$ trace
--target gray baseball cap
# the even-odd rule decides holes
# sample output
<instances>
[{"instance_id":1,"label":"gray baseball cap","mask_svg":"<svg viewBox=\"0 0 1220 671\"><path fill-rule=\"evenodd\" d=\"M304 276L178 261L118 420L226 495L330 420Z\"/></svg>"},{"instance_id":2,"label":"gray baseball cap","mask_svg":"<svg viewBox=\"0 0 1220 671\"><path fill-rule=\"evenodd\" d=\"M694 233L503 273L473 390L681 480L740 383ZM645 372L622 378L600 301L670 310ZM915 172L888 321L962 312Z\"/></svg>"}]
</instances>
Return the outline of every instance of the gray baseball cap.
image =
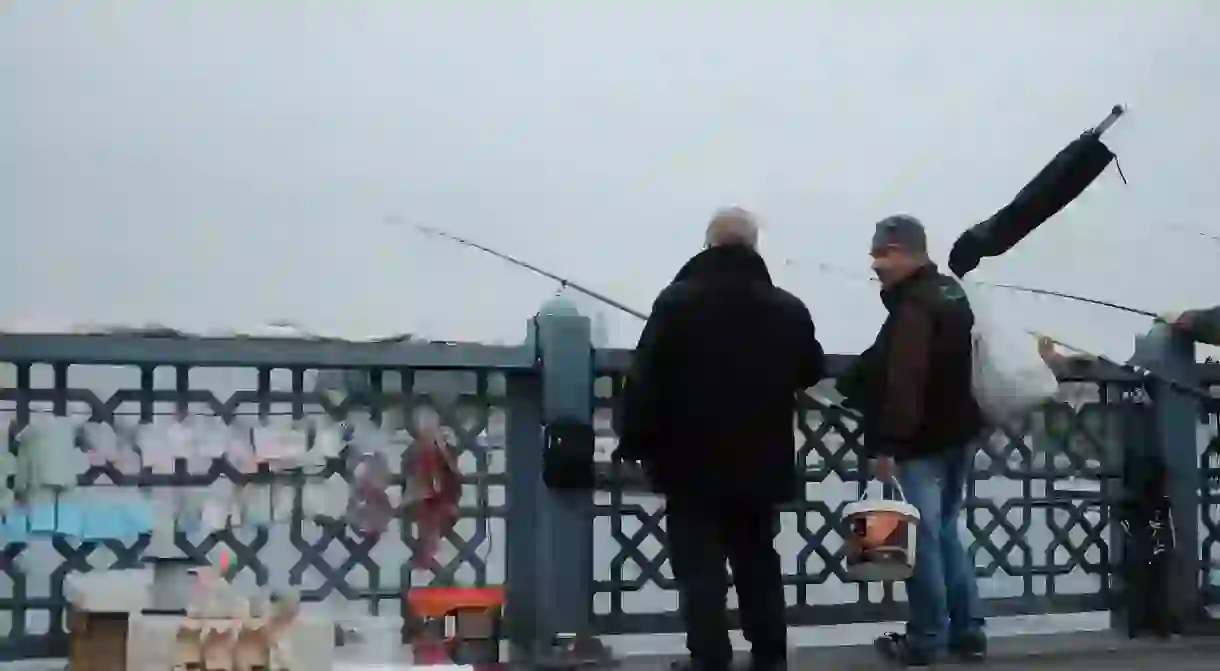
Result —
<instances>
[{"instance_id":1,"label":"gray baseball cap","mask_svg":"<svg viewBox=\"0 0 1220 671\"><path fill-rule=\"evenodd\" d=\"M926 233L923 225L917 218L906 214L896 214L885 218L876 224L876 228L871 245L872 250L878 250L888 246L894 246L910 252L919 253L926 253L927 249Z\"/></svg>"}]
</instances>

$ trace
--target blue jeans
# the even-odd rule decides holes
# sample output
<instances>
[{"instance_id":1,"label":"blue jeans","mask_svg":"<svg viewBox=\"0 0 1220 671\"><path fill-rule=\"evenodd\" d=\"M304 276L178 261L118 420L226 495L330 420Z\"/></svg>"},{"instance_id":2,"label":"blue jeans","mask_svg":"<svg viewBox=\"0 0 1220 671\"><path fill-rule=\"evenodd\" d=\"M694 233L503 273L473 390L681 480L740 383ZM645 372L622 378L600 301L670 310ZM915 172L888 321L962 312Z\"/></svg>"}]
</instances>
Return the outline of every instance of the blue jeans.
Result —
<instances>
[{"instance_id":1,"label":"blue jeans","mask_svg":"<svg viewBox=\"0 0 1220 671\"><path fill-rule=\"evenodd\" d=\"M973 563L959 536L958 518L965 504L965 486L970 475L974 449L961 449L902 462L897 465L897 475L907 501L917 508L920 514L916 544L916 561L913 575L906 582L907 597L910 611L906 639L911 647L938 652L964 637L982 633L984 623Z\"/></svg>"}]
</instances>

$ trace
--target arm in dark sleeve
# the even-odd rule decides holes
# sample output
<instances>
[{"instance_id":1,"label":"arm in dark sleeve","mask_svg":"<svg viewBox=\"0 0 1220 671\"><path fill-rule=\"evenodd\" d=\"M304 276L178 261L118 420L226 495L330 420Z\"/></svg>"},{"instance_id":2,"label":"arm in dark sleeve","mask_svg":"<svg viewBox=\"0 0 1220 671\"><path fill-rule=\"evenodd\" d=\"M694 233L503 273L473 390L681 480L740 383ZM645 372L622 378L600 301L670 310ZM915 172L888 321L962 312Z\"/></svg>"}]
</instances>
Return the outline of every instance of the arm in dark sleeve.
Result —
<instances>
[{"instance_id":1,"label":"arm in dark sleeve","mask_svg":"<svg viewBox=\"0 0 1220 671\"><path fill-rule=\"evenodd\" d=\"M1207 309L1188 310L1180 316L1179 321L1183 326L1183 330L1196 342L1212 345L1220 345L1220 305Z\"/></svg>"},{"instance_id":2,"label":"arm in dark sleeve","mask_svg":"<svg viewBox=\"0 0 1220 671\"><path fill-rule=\"evenodd\" d=\"M924 406L924 393L929 374L931 348L933 333L932 317L925 307L914 301L907 301L900 309L894 327L894 336L885 366L884 395L878 432L878 443L871 447L876 454L898 457L915 438L923 418Z\"/></svg>"},{"instance_id":3,"label":"arm in dark sleeve","mask_svg":"<svg viewBox=\"0 0 1220 671\"><path fill-rule=\"evenodd\" d=\"M798 340L799 372L799 381L800 389L807 389L817 384L825 377L826 371L825 352L817 338L815 325L807 308L802 305L800 327L801 336Z\"/></svg>"},{"instance_id":4,"label":"arm in dark sleeve","mask_svg":"<svg viewBox=\"0 0 1220 671\"><path fill-rule=\"evenodd\" d=\"M865 406L865 399L867 392L870 372L874 355L874 347L870 346L869 348L856 357L846 371L835 379L835 389L844 397L843 406L857 410L863 410Z\"/></svg>"},{"instance_id":5,"label":"arm in dark sleeve","mask_svg":"<svg viewBox=\"0 0 1220 671\"><path fill-rule=\"evenodd\" d=\"M667 371L671 362L667 361L675 328L675 310L667 304L664 292L654 304L653 310L644 327L634 353L631 367L622 387L620 401L615 413L614 429L619 440L616 455L625 460L648 460L657 447L652 439L656 433L660 402L664 396L673 390L668 389Z\"/></svg>"}]
</instances>

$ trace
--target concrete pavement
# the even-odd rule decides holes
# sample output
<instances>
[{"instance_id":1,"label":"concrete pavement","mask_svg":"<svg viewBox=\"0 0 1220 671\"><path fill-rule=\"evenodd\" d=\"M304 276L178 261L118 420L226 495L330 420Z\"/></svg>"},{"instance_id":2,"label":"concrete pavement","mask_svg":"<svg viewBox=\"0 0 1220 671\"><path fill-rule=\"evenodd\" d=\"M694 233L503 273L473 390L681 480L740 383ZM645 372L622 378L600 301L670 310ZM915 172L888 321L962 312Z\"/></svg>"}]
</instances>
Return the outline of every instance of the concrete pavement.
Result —
<instances>
[{"instance_id":1,"label":"concrete pavement","mask_svg":"<svg viewBox=\"0 0 1220 671\"><path fill-rule=\"evenodd\" d=\"M957 662L939 663L938 668L977 668L1016 671L1020 669L1035 669L1049 671L1102 671L1156 669L1160 671L1220 671L1220 637L1180 638L1169 640L1129 640L1108 632L1086 632L1082 633L1020 636L992 640L990 658L985 665L965 665ZM846 646L830 648L800 648L788 667L793 671L877 671L896 667L880 658L870 646ZM652 657L624 659L621 669L625 671L664 671L674 658Z\"/></svg>"}]
</instances>

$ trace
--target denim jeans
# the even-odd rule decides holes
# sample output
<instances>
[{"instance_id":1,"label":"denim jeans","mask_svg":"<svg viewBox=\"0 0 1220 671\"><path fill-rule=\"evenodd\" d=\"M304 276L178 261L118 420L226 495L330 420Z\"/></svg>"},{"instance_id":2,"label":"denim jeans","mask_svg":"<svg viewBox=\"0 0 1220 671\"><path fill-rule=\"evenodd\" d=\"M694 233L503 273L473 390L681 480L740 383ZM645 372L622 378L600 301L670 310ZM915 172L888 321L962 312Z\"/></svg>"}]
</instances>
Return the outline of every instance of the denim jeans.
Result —
<instances>
[{"instance_id":1,"label":"denim jeans","mask_svg":"<svg viewBox=\"0 0 1220 671\"><path fill-rule=\"evenodd\" d=\"M906 629L910 647L939 652L963 637L981 633L984 625L973 563L960 537L958 519L965 502L965 486L970 475L974 449L961 449L901 462L897 466L897 475L907 501L917 508L920 514L916 544L916 561L913 575L905 582L910 613Z\"/></svg>"}]
</instances>

